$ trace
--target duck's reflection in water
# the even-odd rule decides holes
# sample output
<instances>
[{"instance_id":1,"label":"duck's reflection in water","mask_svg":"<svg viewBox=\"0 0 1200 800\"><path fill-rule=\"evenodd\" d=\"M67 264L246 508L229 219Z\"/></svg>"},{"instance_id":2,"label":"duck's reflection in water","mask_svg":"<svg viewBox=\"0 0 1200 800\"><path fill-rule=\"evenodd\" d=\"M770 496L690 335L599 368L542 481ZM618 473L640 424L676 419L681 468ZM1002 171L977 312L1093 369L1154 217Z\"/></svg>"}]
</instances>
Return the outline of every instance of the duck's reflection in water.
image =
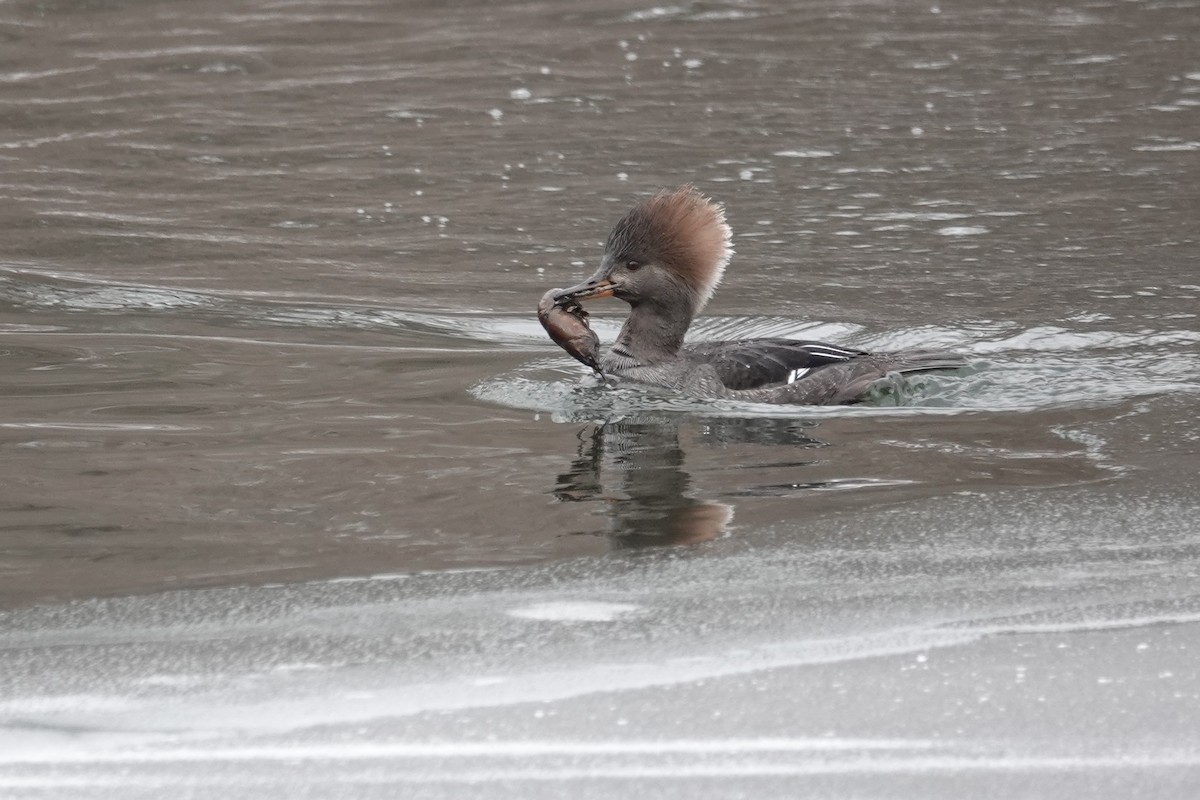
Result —
<instances>
[{"instance_id":1,"label":"duck's reflection in water","mask_svg":"<svg viewBox=\"0 0 1200 800\"><path fill-rule=\"evenodd\" d=\"M693 543L715 539L725 534L734 516L734 506L699 496L685 464L685 451L681 443L681 427L686 426L694 446L723 446L742 443L819 447L824 445L802 432L808 425L792 420L711 418L707 419L664 417L629 419L590 425L579 432L579 450L568 471L560 476L553 493L559 501L600 503L608 524L605 532L615 550Z\"/></svg>"}]
</instances>

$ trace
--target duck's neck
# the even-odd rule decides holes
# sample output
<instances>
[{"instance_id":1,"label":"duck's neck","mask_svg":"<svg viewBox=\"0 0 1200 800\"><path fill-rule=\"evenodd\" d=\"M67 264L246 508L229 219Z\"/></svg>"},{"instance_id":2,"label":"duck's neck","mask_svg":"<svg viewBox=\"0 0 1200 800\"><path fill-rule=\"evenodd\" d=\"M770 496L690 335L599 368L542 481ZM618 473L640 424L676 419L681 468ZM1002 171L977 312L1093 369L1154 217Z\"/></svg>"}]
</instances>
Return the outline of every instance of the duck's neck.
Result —
<instances>
[{"instance_id":1,"label":"duck's neck","mask_svg":"<svg viewBox=\"0 0 1200 800\"><path fill-rule=\"evenodd\" d=\"M630 356L637 365L648 366L671 360L677 356L683 344L685 335L692 321L693 313L691 307L675 306L665 306L650 302L634 305L618 336L613 353Z\"/></svg>"}]
</instances>

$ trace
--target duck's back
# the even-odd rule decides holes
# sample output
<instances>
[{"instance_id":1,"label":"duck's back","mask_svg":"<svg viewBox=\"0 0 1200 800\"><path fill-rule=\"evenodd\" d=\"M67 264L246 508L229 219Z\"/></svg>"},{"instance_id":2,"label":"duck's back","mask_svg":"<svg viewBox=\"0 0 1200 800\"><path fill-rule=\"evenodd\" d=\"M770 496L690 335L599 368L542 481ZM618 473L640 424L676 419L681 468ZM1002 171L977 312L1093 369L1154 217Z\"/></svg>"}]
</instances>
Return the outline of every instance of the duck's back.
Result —
<instances>
[{"instance_id":1,"label":"duck's back","mask_svg":"<svg viewBox=\"0 0 1200 800\"><path fill-rule=\"evenodd\" d=\"M712 366L724 386L730 390L745 390L774 385L794 383L822 367L869 355L866 351L850 349L815 341L780 339L751 339L737 341L696 343L685 347L682 354L687 360Z\"/></svg>"},{"instance_id":2,"label":"duck's back","mask_svg":"<svg viewBox=\"0 0 1200 800\"><path fill-rule=\"evenodd\" d=\"M745 401L781 404L844 404L858 402L871 384L891 373L908 373L966 367L966 360L957 354L938 350L916 350L894 353L873 353L820 342L782 339L756 339L731 342L699 343L685 347L681 355L694 366L696 372L715 377L725 390L720 395Z\"/></svg>"}]
</instances>

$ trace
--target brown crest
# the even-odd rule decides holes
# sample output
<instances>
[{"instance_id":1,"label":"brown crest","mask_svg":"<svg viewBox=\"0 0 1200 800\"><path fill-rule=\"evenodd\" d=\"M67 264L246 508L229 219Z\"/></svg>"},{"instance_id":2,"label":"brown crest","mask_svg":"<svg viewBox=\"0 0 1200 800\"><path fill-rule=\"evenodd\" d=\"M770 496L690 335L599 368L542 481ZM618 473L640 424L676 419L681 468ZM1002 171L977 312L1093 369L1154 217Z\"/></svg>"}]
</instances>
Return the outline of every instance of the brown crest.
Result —
<instances>
[{"instance_id":1,"label":"brown crest","mask_svg":"<svg viewBox=\"0 0 1200 800\"><path fill-rule=\"evenodd\" d=\"M615 259L653 259L679 277L698 297L697 312L708 301L719 282L732 254L731 235L722 206L703 195L691 184L670 190L662 190L638 204L619 221L611 232L605 247L607 254Z\"/></svg>"}]
</instances>

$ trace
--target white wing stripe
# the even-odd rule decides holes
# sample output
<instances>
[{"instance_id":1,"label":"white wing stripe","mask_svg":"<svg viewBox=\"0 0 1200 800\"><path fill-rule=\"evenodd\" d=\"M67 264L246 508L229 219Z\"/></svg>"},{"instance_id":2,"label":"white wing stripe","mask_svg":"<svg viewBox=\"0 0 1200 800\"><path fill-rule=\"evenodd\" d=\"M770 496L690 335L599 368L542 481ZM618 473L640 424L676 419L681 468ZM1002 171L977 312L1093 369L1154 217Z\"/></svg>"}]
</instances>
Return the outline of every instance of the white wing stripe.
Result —
<instances>
[{"instance_id":1,"label":"white wing stripe","mask_svg":"<svg viewBox=\"0 0 1200 800\"><path fill-rule=\"evenodd\" d=\"M804 375L808 373L811 370L807 368L799 368L791 371L788 375L787 384L791 384L795 382Z\"/></svg>"},{"instance_id":2,"label":"white wing stripe","mask_svg":"<svg viewBox=\"0 0 1200 800\"><path fill-rule=\"evenodd\" d=\"M808 346L805 348L811 355L838 360L848 360L857 354L856 352L829 347L820 347Z\"/></svg>"}]
</instances>

